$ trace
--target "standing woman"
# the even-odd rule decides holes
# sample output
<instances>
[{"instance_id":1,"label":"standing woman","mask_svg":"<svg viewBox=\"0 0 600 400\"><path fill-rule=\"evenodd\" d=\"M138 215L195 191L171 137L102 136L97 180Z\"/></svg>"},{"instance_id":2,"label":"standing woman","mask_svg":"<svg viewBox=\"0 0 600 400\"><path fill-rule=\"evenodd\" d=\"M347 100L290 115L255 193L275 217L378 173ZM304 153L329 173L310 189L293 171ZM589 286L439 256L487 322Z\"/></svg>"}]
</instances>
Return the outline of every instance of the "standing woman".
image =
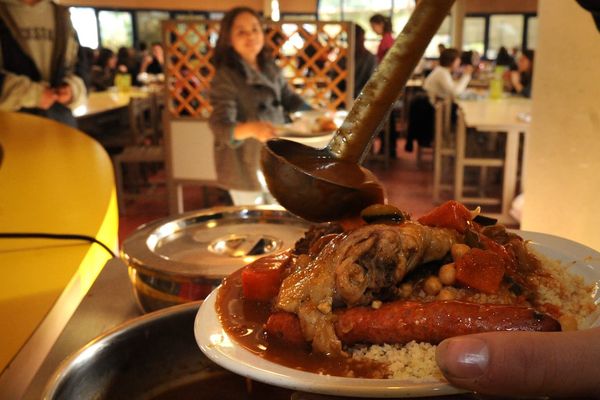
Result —
<instances>
[{"instance_id":1,"label":"standing woman","mask_svg":"<svg viewBox=\"0 0 600 400\"><path fill-rule=\"evenodd\" d=\"M394 39L392 35L392 26L391 19L381 14L375 14L369 20L371 27L375 33L381 36L381 40L378 47L377 54L376 54L378 62L382 62L381 61L387 52L392 46L394 42Z\"/></svg>"},{"instance_id":2,"label":"standing woman","mask_svg":"<svg viewBox=\"0 0 600 400\"><path fill-rule=\"evenodd\" d=\"M266 189L260 168L260 154L263 142L275 136L274 124L284 124L286 120L286 113L307 108L305 102L289 87L280 70L273 61L265 44L263 27L258 14L249 7L236 7L226 13L221 23L219 36L215 50L214 58L216 73L211 85L210 98L213 109L209 123L215 139L214 153L218 178L221 183L230 189L234 204L257 204L269 202Z\"/></svg>"},{"instance_id":3,"label":"standing woman","mask_svg":"<svg viewBox=\"0 0 600 400\"><path fill-rule=\"evenodd\" d=\"M381 36L376 55L378 65L381 62L387 52L392 46L394 42L394 39L392 35L392 26L391 19L381 14L374 14L369 20L372 30L377 34ZM379 149L378 153L383 154L387 153L392 159L397 157L396 151L398 135L396 130L394 113L392 112L388 121L389 127L389 147L386 149L385 142L385 131L381 131L379 134L380 141L382 144Z\"/></svg>"}]
</instances>

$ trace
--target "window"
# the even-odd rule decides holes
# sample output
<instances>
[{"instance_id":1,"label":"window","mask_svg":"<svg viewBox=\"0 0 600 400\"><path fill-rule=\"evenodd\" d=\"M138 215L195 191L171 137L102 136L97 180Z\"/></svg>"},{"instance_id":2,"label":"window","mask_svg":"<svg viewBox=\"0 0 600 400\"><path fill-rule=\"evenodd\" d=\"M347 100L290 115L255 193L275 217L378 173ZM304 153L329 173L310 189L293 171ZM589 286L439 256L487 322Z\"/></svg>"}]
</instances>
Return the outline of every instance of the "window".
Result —
<instances>
[{"instance_id":1,"label":"window","mask_svg":"<svg viewBox=\"0 0 600 400\"><path fill-rule=\"evenodd\" d=\"M116 50L120 47L133 47L133 38L132 17L131 13L123 11L109 11L103 10L98 13L100 28L101 46Z\"/></svg>"},{"instance_id":2,"label":"window","mask_svg":"<svg viewBox=\"0 0 600 400\"><path fill-rule=\"evenodd\" d=\"M485 35L486 21L485 17L466 17L464 21L463 34L463 50L468 51L475 51L482 55L484 54L485 48Z\"/></svg>"},{"instance_id":3,"label":"window","mask_svg":"<svg viewBox=\"0 0 600 400\"><path fill-rule=\"evenodd\" d=\"M338 21L342 20L342 0L318 0L318 16L319 20L330 21Z\"/></svg>"},{"instance_id":4,"label":"window","mask_svg":"<svg viewBox=\"0 0 600 400\"><path fill-rule=\"evenodd\" d=\"M396 35L400 33L404 28L410 17L415 6L414 0L393 0L393 10L392 17L393 31Z\"/></svg>"},{"instance_id":5,"label":"window","mask_svg":"<svg viewBox=\"0 0 600 400\"><path fill-rule=\"evenodd\" d=\"M535 16L530 16L527 20L527 28L526 45L525 43L527 49L535 49L537 42L538 22L538 18Z\"/></svg>"},{"instance_id":6,"label":"window","mask_svg":"<svg viewBox=\"0 0 600 400\"><path fill-rule=\"evenodd\" d=\"M521 48L523 43L524 18L522 14L511 15L505 14L496 14L490 16L489 39L489 43L486 55L488 59L495 59L498 49L502 46L506 47L509 51L514 48Z\"/></svg>"},{"instance_id":7,"label":"window","mask_svg":"<svg viewBox=\"0 0 600 400\"><path fill-rule=\"evenodd\" d=\"M430 42L424 54L426 58L438 58L439 54L438 45L442 44L447 47L449 47L451 43L451 20L450 16L447 16L442 23L442 24Z\"/></svg>"},{"instance_id":8,"label":"window","mask_svg":"<svg viewBox=\"0 0 600 400\"><path fill-rule=\"evenodd\" d=\"M75 30L76 30L79 40L81 46L90 48L97 49L99 45L98 34L98 24L95 11L93 8L81 7L69 7L71 21Z\"/></svg>"},{"instance_id":9,"label":"window","mask_svg":"<svg viewBox=\"0 0 600 400\"><path fill-rule=\"evenodd\" d=\"M152 43L157 42L162 43L162 21L169 19L169 13L164 11L136 11L137 33L137 37L140 42L145 42L149 47Z\"/></svg>"},{"instance_id":10,"label":"window","mask_svg":"<svg viewBox=\"0 0 600 400\"><path fill-rule=\"evenodd\" d=\"M365 31L365 47L373 53L376 53L380 38L370 27L369 19L373 15L378 13L392 18L392 26L393 34L396 35L401 32L409 17L414 7L415 0L369 0L368 2L364 0L319 0L318 5L318 19L328 21L351 21L361 26Z\"/></svg>"}]
</instances>

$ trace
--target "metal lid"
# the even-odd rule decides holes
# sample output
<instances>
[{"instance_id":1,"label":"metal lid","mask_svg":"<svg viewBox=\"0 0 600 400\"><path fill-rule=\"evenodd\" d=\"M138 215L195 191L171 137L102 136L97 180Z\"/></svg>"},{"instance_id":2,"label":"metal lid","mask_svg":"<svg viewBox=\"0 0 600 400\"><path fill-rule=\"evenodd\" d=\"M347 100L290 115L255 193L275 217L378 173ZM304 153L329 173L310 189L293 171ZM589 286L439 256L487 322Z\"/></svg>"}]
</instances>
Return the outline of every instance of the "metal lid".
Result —
<instances>
[{"instance_id":1,"label":"metal lid","mask_svg":"<svg viewBox=\"0 0 600 400\"><path fill-rule=\"evenodd\" d=\"M219 207L187 213L172 219L164 219L142 226L123 242L121 254L130 267L170 275L178 275L188 277L222 278L262 256L292 247L296 241L303 236L310 223L291 214L279 206L238 206L234 207Z\"/></svg>"}]
</instances>

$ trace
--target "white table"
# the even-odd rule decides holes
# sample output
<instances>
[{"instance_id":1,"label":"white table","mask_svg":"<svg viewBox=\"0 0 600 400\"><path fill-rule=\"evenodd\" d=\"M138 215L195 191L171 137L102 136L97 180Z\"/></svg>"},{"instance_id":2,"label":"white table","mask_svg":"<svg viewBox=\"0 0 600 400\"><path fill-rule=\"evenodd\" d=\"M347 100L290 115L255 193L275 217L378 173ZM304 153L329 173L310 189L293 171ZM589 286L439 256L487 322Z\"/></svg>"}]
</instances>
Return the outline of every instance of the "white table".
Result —
<instances>
[{"instance_id":1,"label":"white table","mask_svg":"<svg viewBox=\"0 0 600 400\"><path fill-rule=\"evenodd\" d=\"M511 203L515 196L518 170L519 134L527 132L531 115L531 99L516 97L507 97L499 99L456 100L464 118L464 126L474 128L481 133L498 132L506 132L507 137L505 151L505 157L503 161L503 175L500 222L515 222L509 213ZM457 132L457 147L455 177L455 200L464 201L463 192L463 166L472 165L465 157L466 129L460 127L462 121L459 121ZM472 162L481 162L475 165L485 166L485 161L479 159Z\"/></svg>"}]
</instances>

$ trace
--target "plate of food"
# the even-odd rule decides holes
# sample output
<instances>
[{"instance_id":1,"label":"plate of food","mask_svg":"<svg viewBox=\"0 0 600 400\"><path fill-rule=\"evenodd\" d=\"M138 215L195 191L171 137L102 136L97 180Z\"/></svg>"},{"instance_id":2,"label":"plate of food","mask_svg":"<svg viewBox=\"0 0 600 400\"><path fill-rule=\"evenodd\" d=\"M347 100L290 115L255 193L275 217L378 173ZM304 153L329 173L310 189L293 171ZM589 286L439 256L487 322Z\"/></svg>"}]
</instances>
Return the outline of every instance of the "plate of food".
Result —
<instances>
[{"instance_id":1,"label":"plate of food","mask_svg":"<svg viewBox=\"0 0 600 400\"><path fill-rule=\"evenodd\" d=\"M447 202L417 220L391 206L375 205L363 211L363 220L350 225L334 223L315 225L292 249L262 258L232 274L205 300L196 317L194 330L199 347L214 362L240 375L274 385L307 392L355 397L399 398L447 395L464 392L445 381L435 362L435 347L445 338L466 334L493 331L551 331L581 329L599 325L600 253L578 243L546 234L509 230L455 202Z\"/></svg>"},{"instance_id":2,"label":"plate of food","mask_svg":"<svg viewBox=\"0 0 600 400\"><path fill-rule=\"evenodd\" d=\"M347 114L347 111L316 110L308 110L295 112L291 114L291 123L282 125L275 126L279 136L298 137L317 137L332 134L341 124Z\"/></svg>"}]
</instances>

